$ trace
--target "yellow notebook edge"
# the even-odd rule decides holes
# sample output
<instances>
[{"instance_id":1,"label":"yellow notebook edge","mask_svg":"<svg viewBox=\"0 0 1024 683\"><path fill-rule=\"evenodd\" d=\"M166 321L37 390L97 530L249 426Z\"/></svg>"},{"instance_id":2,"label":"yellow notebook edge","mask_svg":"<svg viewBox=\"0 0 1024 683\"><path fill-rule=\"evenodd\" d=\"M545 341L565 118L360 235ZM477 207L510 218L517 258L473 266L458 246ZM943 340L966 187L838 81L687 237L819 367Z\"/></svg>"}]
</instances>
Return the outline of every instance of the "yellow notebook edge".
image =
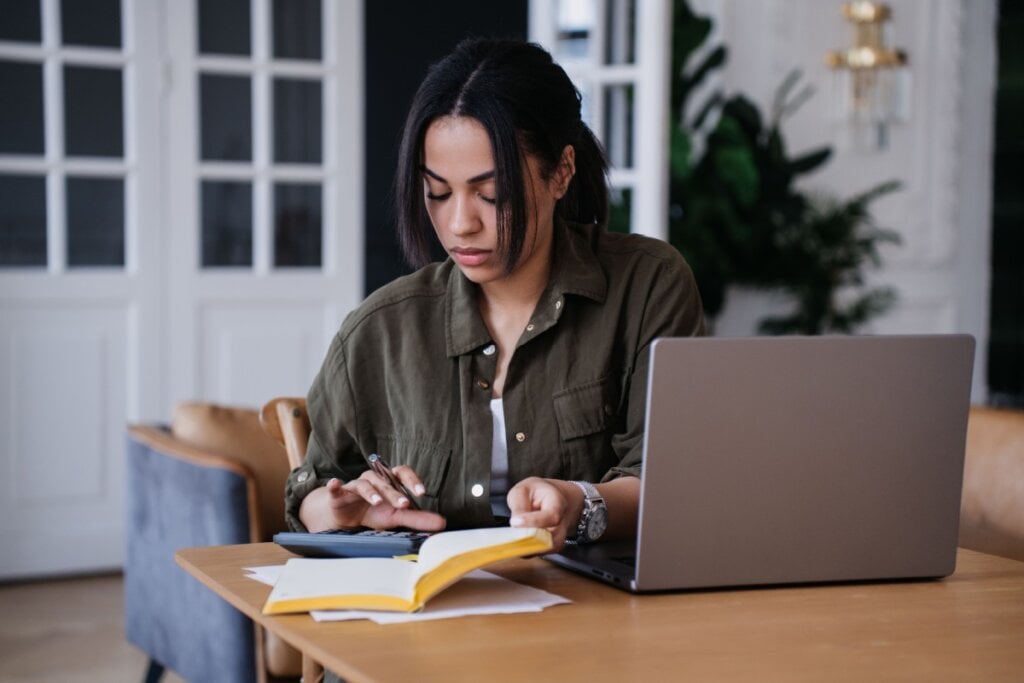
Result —
<instances>
[{"instance_id":1,"label":"yellow notebook edge","mask_svg":"<svg viewBox=\"0 0 1024 683\"><path fill-rule=\"evenodd\" d=\"M338 609L361 610L392 611L410 612L416 610L412 602L395 596L355 594L335 594L270 601L266 602L262 610L263 615L274 615L309 612L315 610L334 610Z\"/></svg>"},{"instance_id":2,"label":"yellow notebook edge","mask_svg":"<svg viewBox=\"0 0 1024 683\"><path fill-rule=\"evenodd\" d=\"M544 552L553 548L553 542L550 532L545 529L534 529L535 533L509 542L476 548L471 551L448 558L433 569L419 578L414 587L411 611L420 611L428 600L472 571L499 561Z\"/></svg>"}]
</instances>

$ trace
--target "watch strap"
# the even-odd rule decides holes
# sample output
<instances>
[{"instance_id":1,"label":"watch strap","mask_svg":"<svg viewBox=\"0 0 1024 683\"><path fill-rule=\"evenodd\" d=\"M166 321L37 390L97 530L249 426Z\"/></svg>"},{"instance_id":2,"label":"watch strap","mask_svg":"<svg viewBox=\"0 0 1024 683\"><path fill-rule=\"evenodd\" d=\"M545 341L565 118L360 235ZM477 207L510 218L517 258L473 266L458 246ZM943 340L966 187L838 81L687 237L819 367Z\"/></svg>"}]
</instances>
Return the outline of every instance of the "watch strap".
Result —
<instances>
[{"instance_id":1,"label":"watch strap","mask_svg":"<svg viewBox=\"0 0 1024 683\"><path fill-rule=\"evenodd\" d=\"M594 514L596 507L604 507L604 500L600 493L592 483L583 481L573 480L569 482L580 488L584 495L583 506L577 526L575 536L567 539L567 542L578 544L585 543L589 541L588 533L587 533L591 518Z\"/></svg>"}]
</instances>

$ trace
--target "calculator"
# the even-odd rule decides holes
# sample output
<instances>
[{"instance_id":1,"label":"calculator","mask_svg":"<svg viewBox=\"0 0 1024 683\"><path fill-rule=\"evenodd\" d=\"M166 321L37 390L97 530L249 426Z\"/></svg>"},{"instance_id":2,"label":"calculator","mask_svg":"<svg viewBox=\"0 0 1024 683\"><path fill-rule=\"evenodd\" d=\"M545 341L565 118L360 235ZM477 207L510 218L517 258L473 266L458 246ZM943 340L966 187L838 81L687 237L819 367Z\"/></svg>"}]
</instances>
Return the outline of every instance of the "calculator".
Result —
<instances>
[{"instance_id":1,"label":"calculator","mask_svg":"<svg viewBox=\"0 0 1024 683\"><path fill-rule=\"evenodd\" d=\"M424 540L430 536L429 532L405 530L371 530L331 530L319 532L279 532L272 537L274 542L295 553L307 557L391 557L417 553Z\"/></svg>"}]
</instances>

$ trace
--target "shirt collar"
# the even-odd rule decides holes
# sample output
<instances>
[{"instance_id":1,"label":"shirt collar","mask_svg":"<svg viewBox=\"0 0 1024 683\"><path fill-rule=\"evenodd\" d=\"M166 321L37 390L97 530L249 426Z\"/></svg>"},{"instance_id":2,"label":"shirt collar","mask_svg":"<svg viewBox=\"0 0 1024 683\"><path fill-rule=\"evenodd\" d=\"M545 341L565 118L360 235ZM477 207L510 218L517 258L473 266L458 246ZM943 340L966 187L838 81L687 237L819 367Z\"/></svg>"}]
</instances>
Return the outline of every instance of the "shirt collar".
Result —
<instances>
[{"instance_id":1,"label":"shirt collar","mask_svg":"<svg viewBox=\"0 0 1024 683\"><path fill-rule=\"evenodd\" d=\"M582 296L599 303L604 302L607 295L607 278L594 251L593 242L600 227L571 225L557 217L554 224L554 262L549 283L538 303L539 311L551 310L550 303L563 300L566 294ZM452 357L464 354L491 342L491 337L480 314L477 299L479 288L464 276L459 268L449 260L450 271L445 301L447 326L446 335L447 356ZM541 321L544 329L554 324L561 315L560 305L553 320Z\"/></svg>"},{"instance_id":2,"label":"shirt collar","mask_svg":"<svg viewBox=\"0 0 1024 683\"><path fill-rule=\"evenodd\" d=\"M599 262L594 246L598 232L604 229L598 226L570 225L560 218L555 220L555 260L547 293L556 298L568 293L586 297L598 303L602 303L606 300L608 284L605 273Z\"/></svg>"},{"instance_id":3,"label":"shirt collar","mask_svg":"<svg viewBox=\"0 0 1024 683\"><path fill-rule=\"evenodd\" d=\"M477 299L478 287L466 278L458 267L449 259L448 265L450 268L447 291L445 299L446 313L446 345L448 358L461 355L490 342L491 338L480 313Z\"/></svg>"}]
</instances>

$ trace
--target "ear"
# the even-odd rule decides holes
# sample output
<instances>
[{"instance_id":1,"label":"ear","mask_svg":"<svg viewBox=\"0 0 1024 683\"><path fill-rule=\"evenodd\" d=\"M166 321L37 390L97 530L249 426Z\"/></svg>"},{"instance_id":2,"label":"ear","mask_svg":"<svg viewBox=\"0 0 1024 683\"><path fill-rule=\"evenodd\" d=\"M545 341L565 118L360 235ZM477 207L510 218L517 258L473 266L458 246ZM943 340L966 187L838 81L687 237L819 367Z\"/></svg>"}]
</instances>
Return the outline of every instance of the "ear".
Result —
<instances>
[{"instance_id":1,"label":"ear","mask_svg":"<svg viewBox=\"0 0 1024 683\"><path fill-rule=\"evenodd\" d=\"M562 198L566 193L573 177L575 174L575 148L571 145L566 145L562 152L561 157L552 177L553 186L553 190L556 200Z\"/></svg>"}]
</instances>

